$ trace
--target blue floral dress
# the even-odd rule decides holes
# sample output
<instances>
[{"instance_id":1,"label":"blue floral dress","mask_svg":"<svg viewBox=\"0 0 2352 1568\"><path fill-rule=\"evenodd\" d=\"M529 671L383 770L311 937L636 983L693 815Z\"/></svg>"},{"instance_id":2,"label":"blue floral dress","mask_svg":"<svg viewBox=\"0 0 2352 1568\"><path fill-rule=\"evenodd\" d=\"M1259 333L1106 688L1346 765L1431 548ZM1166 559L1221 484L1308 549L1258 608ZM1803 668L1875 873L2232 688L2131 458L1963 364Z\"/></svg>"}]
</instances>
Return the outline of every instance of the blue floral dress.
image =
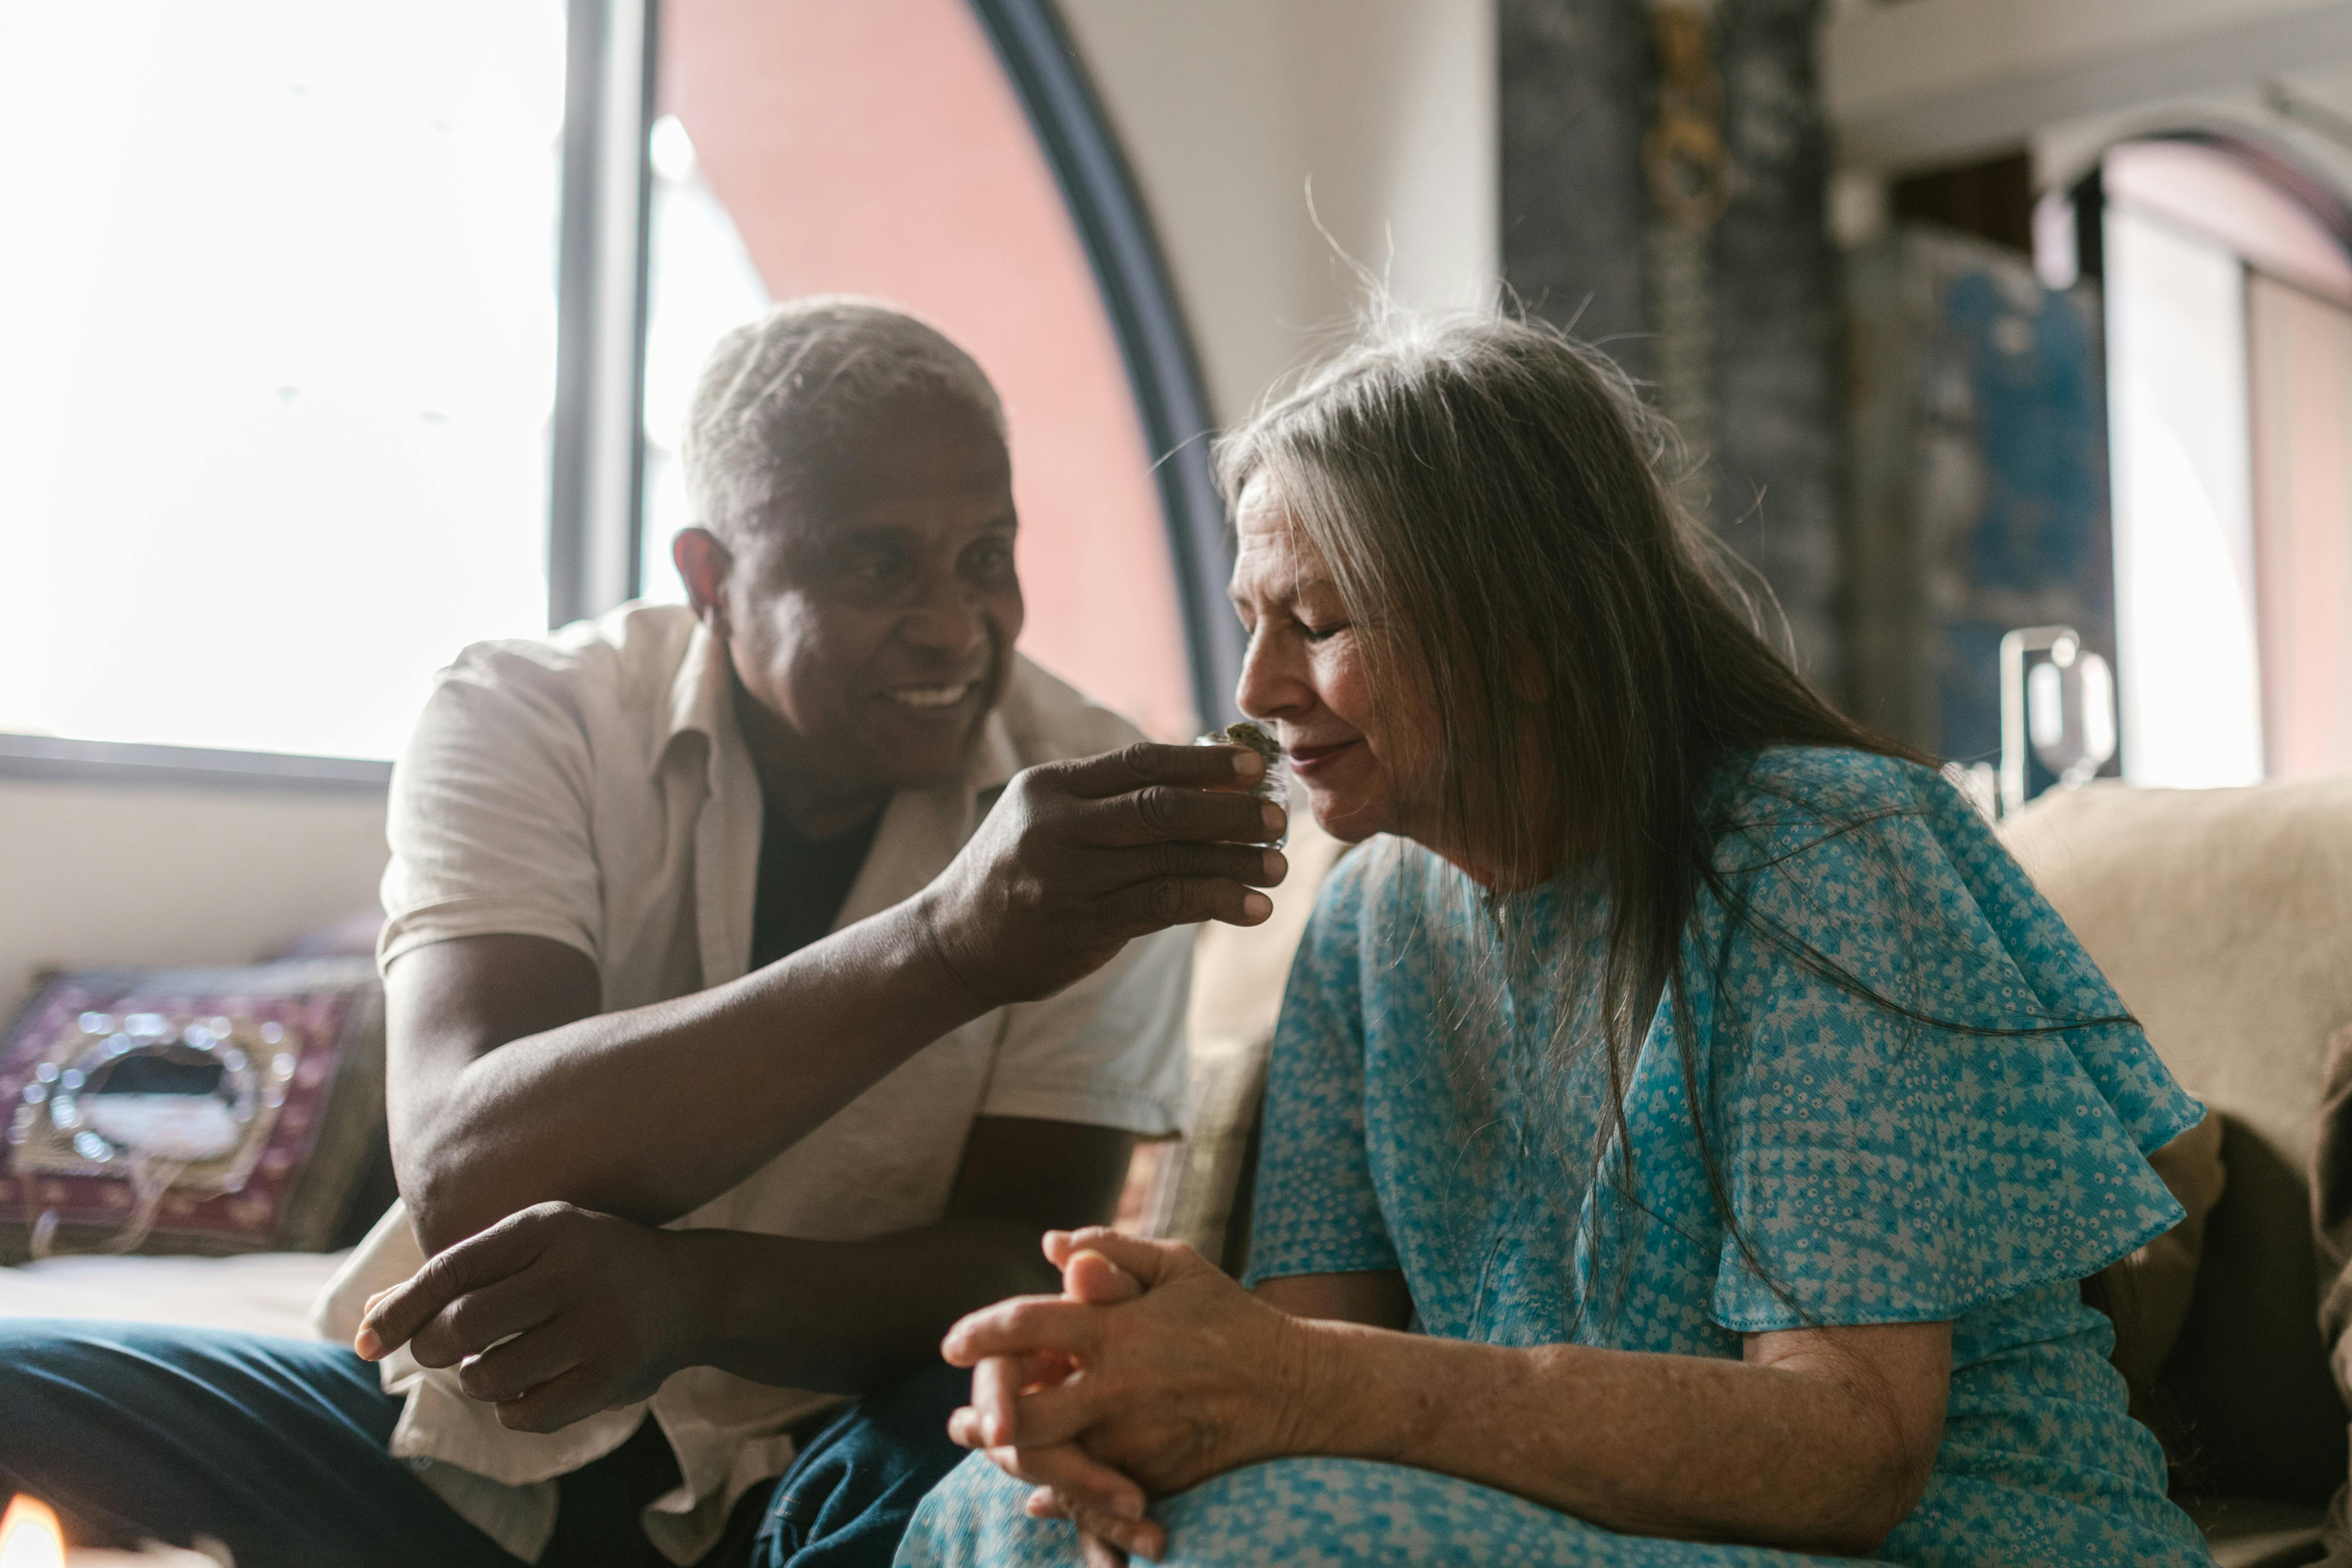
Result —
<instances>
[{"instance_id":1,"label":"blue floral dress","mask_svg":"<svg viewBox=\"0 0 2352 1568\"><path fill-rule=\"evenodd\" d=\"M1606 1051L1588 1047L1598 894L1570 879L1522 897L1490 900L1417 847L1380 839L1352 853L1328 883L1291 975L1273 1054L1249 1278L1401 1269L1423 1333L1518 1346L1559 1342L1732 1359L1747 1333L1802 1326L1951 1321L1953 1369L1945 1435L1926 1495L1876 1553L1899 1564L2186 1564L2210 1561L2193 1523L2166 1498L2163 1453L2127 1413L2107 1320L2081 1302L2077 1282L2178 1222L2181 1213L2143 1157L2201 1119L2135 1026L2115 1022L2010 1036L1964 1033L2116 1017L2124 1008L2076 942L1964 800L1932 771L1853 752L1791 748L1764 752L1715 796L1729 825L1685 942L1687 1007L1663 997L1626 1074L1624 1125L1606 1117ZM1502 1491L1425 1470L1307 1457L1247 1467L1154 1504L1176 1564L1501 1563L1633 1568L1808 1563L1785 1552L1621 1536ZM1025 1490L975 1457L919 1510L898 1561L921 1565L1076 1563L1073 1529L1019 1512ZM1738 1225L1726 1230L1707 1176L1710 1153ZM1708 1109L1705 1150L1691 1110L1695 1093ZM1698 1043L1686 1076L1678 1029ZM1855 982L1911 1015L1857 995Z\"/></svg>"}]
</instances>

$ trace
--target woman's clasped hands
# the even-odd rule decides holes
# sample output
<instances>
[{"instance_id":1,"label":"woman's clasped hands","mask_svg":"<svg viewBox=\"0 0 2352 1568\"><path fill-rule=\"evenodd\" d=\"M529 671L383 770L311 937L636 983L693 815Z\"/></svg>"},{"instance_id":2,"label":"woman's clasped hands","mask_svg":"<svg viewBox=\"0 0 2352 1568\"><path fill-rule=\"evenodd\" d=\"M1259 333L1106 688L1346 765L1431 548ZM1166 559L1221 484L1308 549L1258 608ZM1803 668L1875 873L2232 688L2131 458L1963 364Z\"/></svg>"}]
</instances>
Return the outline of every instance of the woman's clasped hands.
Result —
<instances>
[{"instance_id":1,"label":"woman's clasped hands","mask_svg":"<svg viewBox=\"0 0 2352 1568\"><path fill-rule=\"evenodd\" d=\"M1128 1552L1156 1560L1165 1552L1165 1532L1144 1514L1146 1499L1185 1490L1211 1476L1254 1462L1317 1449L1306 1425L1316 1350L1301 1321L1259 1300L1188 1247L1094 1227L1045 1236L1045 1256L1063 1271L1064 1295L1013 1298L964 1317L942 1342L947 1361L974 1370L972 1403L950 1418L950 1436L1034 1488L1025 1506L1034 1517L1065 1516L1078 1526L1090 1563L1118 1563Z\"/></svg>"}]
</instances>

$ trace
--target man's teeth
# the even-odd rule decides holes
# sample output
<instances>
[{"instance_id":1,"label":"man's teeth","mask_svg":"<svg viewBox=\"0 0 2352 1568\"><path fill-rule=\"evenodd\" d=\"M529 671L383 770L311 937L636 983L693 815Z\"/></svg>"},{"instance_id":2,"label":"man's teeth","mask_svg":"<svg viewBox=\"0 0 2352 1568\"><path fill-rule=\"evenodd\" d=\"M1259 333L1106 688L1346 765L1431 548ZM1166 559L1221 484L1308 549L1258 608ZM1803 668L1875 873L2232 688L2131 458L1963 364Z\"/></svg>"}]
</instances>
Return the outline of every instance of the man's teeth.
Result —
<instances>
[{"instance_id":1,"label":"man's teeth","mask_svg":"<svg viewBox=\"0 0 2352 1568\"><path fill-rule=\"evenodd\" d=\"M940 687L912 687L895 689L887 694L891 700L906 706L921 709L943 708L955 705L969 694L975 683L967 682L955 685Z\"/></svg>"}]
</instances>

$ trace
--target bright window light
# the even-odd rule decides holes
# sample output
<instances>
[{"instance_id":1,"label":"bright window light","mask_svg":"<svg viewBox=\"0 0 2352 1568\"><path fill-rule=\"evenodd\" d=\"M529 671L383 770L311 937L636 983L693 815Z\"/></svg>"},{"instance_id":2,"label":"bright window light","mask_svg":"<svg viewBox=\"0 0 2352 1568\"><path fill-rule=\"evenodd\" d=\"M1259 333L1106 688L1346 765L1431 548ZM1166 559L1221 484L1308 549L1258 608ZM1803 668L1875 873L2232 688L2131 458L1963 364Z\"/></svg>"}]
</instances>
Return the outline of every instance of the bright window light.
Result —
<instances>
[{"instance_id":1,"label":"bright window light","mask_svg":"<svg viewBox=\"0 0 2352 1568\"><path fill-rule=\"evenodd\" d=\"M288 0L0 0L0 729L90 739L365 757L394 755L436 669L469 641L544 630L548 441L555 354L554 243L565 54L562 0L412 0L393 8Z\"/></svg>"}]
</instances>

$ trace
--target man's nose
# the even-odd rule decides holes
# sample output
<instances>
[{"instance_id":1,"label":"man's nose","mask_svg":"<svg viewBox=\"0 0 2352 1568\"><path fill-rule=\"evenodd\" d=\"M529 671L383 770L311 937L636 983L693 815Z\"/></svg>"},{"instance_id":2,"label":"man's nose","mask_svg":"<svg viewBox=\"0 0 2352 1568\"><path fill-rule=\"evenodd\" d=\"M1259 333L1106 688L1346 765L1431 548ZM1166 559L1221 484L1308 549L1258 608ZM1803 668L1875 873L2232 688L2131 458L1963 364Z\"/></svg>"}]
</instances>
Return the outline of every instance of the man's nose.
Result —
<instances>
[{"instance_id":1,"label":"man's nose","mask_svg":"<svg viewBox=\"0 0 2352 1568\"><path fill-rule=\"evenodd\" d=\"M986 619L978 595L951 572L931 574L925 579L921 597L901 625L902 635L918 646L950 658L965 657L985 645L988 639Z\"/></svg>"}]
</instances>

